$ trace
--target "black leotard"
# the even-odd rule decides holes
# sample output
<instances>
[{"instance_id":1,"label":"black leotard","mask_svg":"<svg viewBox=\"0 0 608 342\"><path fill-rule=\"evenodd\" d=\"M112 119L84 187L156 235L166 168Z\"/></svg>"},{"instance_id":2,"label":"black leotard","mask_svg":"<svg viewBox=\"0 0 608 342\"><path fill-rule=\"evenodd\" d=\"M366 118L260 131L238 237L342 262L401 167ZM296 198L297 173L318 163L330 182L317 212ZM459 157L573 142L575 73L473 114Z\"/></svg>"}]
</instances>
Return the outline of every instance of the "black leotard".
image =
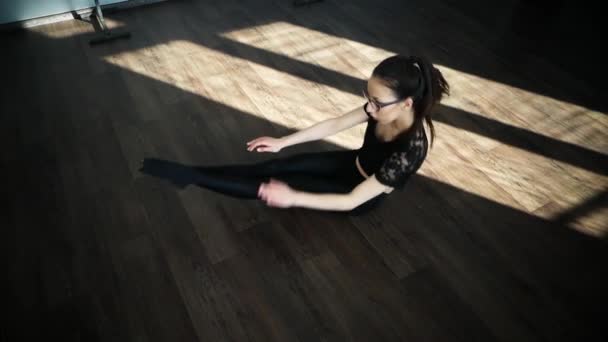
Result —
<instances>
[{"instance_id":1,"label":"black leotard","mask_svg":"<svg viewBox=\"0 0 608 342\"><path fill-rule=\"evenodd\" d=\"M424 129L421 125L418 129L412 129L398 136L394 139L388 142L381 141L375 133L377 122L370 114L364 105L364 110L369 117L364 137L364 141L358 152L360 165L368 175L374 174L378 181L383 184L395 188L402 189L408 178L412 175L419 169L426 157L428 148L428 143Z\"/></svg>"}]
</instances>

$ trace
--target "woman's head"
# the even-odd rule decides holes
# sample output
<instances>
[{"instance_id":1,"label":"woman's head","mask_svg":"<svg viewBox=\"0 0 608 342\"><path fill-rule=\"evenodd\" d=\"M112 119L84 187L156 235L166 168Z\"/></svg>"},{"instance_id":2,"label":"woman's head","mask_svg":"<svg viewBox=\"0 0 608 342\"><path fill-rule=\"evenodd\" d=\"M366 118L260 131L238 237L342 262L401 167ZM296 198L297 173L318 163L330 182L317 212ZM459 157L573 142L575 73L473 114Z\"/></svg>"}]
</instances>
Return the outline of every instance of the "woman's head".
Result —
<instances>
[{"instance_id":1,"label":"woman's head","mask_svg":"<svg viewBox=\"0 0 608 342\"><path fill-rule=\"evenodd\" d=\"M413 125L417 128L421 128L425 120L431 131L431 142L434 137L434 129L431 118L431 112L434 106L442 100L444 94L449 95L449 86L440 71L436 68L426 59L422 57L395 55L384 60L376 66L368 83L365 95L369 101L368 109L379 121L390 122L396 120L402 115L413 114Z\"/></svg>"}]
</instances>

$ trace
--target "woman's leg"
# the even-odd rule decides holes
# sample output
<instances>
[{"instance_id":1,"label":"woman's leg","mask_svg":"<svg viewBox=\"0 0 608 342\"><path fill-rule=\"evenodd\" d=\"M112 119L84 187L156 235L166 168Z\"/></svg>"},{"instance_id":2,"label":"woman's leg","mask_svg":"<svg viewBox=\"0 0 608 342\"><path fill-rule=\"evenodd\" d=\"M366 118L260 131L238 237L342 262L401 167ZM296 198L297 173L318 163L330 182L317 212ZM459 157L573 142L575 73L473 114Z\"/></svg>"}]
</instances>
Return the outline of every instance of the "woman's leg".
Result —
<instances>
[{"instance_id":1,"label":"woman's leg","mask_svg":"<svg viewBox=\"0 0 608 342\"><path fill-rule=\"evenodd\" d=\"M223 174L220 172L208 172L192 166L186 165L171 161L152 158L147 158L143 160L142 165L139 171L144 174L167 180L178 188L183 188L189 185L197 185L218 192L235 197L251 199L257 198L257 193L260 183L264 180L260 177L247 177L228 174Z\"/></svg>"},{"instance_id":2,"label":"woman's leg","mask_svg":"<svg viewBox=\"0 0 608 342\"><path fill-rule=\"evenodd\" d=\"M356 151L352 150L344 151L330 151L307 153L302 153L284 157L275 158L255 164L245 164L196 167L199 171L251 177L275 177L279 175L291 173L315 175L336 175L352 168L355 162L356 155Z\"/></svg>"},{"instance_id":3,"label":"woman's leg","mask_svg":"<svg viewBox=\"0 0 608 342\"><path fill-rule=\"evenodd\" d=\"M302 191L317 193L348 193L363 180L354 166L354 155L349 155L349 151L339 151L344 153L334 153L304 154L283 158L278 158L256 164L203 167L193 167L169 161L154 159L145 159L140 171L146 174L167 179L177 186L182 187L192 184L220 193L235 197L246 199L257 199L260 184L272 177L284 182L293 188ZM383 194L360 205L347 213L353 215L360 215L374 208L386 195Z\"/></svg>"},{"instance_id":4,"label":"woman's leg","mask_svg":"<svg viewBox=\"0 0 608 342\"><path fill-rule=\"evenodd\" d=\"M145 159L140 170L143 173L167 179L180 188L193 184L235 197L255 199L261 183L273 177L292 185L294 184L302 190L323 192L323 189L330 189L335 181L325 178L344 178L344 172L352 172L356 151L326 151L328 152L308 153L298 154L282 158L275 158L261 163L233 165L195 167L164 160L149 158ZM344 191L344 185L337 189Z\"/></svg>"}]
</instances>

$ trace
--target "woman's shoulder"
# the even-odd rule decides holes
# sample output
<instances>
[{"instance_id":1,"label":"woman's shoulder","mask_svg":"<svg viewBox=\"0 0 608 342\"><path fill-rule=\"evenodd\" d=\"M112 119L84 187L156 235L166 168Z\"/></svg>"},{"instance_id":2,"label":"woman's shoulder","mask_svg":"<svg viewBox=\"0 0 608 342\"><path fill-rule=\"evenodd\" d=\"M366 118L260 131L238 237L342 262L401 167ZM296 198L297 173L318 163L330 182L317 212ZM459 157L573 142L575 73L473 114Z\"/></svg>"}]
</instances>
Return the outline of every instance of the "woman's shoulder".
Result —
<instances>
[{"instance_id":1,"label":"woman's shoulder","mask_svg":"<svg viewBox=\"0 0 608 342\"><path fill-rule=\"evenodd\" d=\"M427 136L423 125L414 126L398 135L394 140L396 149L401 150L409 150L413 148L427 148L428 144Z\"/></svg>"}]
</instances>

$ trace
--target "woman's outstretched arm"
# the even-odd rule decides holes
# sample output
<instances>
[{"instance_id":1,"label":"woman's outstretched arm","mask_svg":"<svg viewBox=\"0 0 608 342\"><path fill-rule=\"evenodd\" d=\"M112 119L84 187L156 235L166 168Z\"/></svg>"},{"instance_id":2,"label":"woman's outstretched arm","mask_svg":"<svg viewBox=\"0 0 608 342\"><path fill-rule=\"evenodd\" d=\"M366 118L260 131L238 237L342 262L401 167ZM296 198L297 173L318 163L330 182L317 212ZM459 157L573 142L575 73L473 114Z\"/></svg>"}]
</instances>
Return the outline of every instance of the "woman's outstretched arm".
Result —
<instances>
[{"instance_id":1,"label":"woman's outstretched arm","mask_svg":"<svg viewBox=\"0 0 608 342\"><path fill-rule=\"evenodd\" d=\"M330 193L314 193L298 191L291 188L286 184L272 179L269 183L264 183L259 187L258 196L270 206L283 208L292 207L300 207L319 210L348 211L353 209L392 188L380 183L373 174L367 179L359 184L349 193L344 194Z\"/></svg>"},{"instance_id":2,"label":"woman's outstretched arm","mask_svg":"<svg viewBox=\"0 0 608 342\"><path fill-rule=\"evenodd\" d=\"M277 139L272 137L265 136L257 138L251 141L247 142L247 149L250 151L265 152L277 152L286 147L297 144L322 139L359 124L365 122L368 118L361 106L341 116L316 123L309 127L286 136Z\"/></svg>"}]
</instances>

